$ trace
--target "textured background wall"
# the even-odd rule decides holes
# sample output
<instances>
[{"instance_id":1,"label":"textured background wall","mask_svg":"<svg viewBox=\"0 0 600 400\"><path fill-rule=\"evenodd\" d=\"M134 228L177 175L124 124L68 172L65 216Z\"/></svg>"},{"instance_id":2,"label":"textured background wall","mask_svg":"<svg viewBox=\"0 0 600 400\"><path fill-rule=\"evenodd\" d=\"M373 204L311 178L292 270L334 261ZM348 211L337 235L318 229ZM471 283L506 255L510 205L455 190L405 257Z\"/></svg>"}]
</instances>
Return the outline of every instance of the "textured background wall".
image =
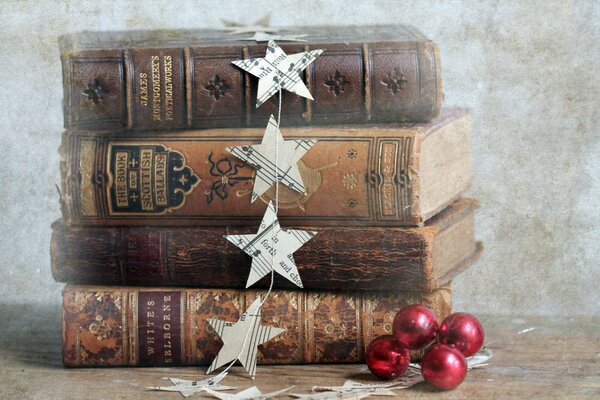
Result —
<instances>
[{"instance_id":1,"label":"textured background wall","mask_svg":"<svg viewBox=\"0 0 600 400\"><path fill-rule=\"evenodd\" d=\"M0 154L0 239L2 303L23 305L14 309L20 313L44 309L44 319L56 324L61 286L51 280L49 261L50 223L59 216L58 195L54 184L59 182L57 149L62 129L62 88L57 39L60 34L82 30L109 30L167 28L220 27L219 17L250 23L271 10L273 25L411 23L441 45L446 104L473 107L475 117L474 146L475 183L470 193L481 200L478 222L478 235L488 248L478 265L455 281L456 308L479 312L534 314L600 314L600 250L600 140L598 122L600 83L600 3L592 1L487 2L467 1L323 1L319 0L238 2L222 1L187 2L174 0L125 2L86 1L0 2L0 112L2 147Z\"/></svg>"}]
</instances>

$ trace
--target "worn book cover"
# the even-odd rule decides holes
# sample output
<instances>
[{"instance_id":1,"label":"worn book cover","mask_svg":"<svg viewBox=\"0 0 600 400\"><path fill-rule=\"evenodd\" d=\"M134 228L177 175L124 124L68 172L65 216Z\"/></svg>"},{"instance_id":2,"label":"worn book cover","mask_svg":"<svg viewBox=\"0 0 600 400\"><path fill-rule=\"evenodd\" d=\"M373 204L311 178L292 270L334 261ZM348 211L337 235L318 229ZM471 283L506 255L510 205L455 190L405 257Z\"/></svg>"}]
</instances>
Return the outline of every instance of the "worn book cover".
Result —
<instances>
[{"instance_id":1,"label":"worn book cover","mask_svg":"<svg viewBox=\"0 0 600 400\"><path fill-rule=\"evenodd\" d=\"M53 225L51 245L51 262L54 277L57 281L86 284L214 287L219 288L244 288L252 258L224 238L224 234L252 233L256 228L212 227L205 228L189 227L72 227L59 221ZM431 290L449 282L454 276L473 262L481 250L475 240L473 215L478 203L470 198L458 201L428 222L426 226L415 228L320 228L317 235L293 254L305 288L312 289L370 290ZM276 288L293 288L295 284L276 274L274 282ZM257 282L258 286L269 287L270 275Z\"/></svg>"},{"instance_id":2,"label":"worn book cover","mask_svg":"<svg viewBox=\"0 0 600 400\"><path fill-rule=\"evenodd\" d=\"M230 63L234 61L265 56L266 43L256 43L216 30L182 31L84 32L61 38L61 54L63 69L65 126L69 129L153 129L265 126L271 113L277 113L277 99L273 98L256 109L257 79ZM282 114L287 124L314 124L419 121L429 121L439 113L442 101L439 47L414 28L400 25L382 26L320 27L297 27L284 34L302 33L306 42L280 43L282 49L289 54L318 49L326 50L303 74L303 79L314 101L285 93Z\"/></svg>"},{"instance_id":3,"label":"worn book cover","mask_svg":"<svg viewBox=\"0 0 600 400\"><path fill-rule=\"evenodd\" d=\"M269 201L275 200L276 191L274 186L253 203L250 202L255 170L226 151L226 147L260 143L265 129L245 128L241 129L214 129L172 132L168 135L158 132L131 132L69 131L65 133L61 149L62 159L62 196L63 216L67 223L79 225L170 225L217 226L252 225L260 220ZM431 123L417 124L353 125L285 128L285 139L314 139L318 142L297 162L306 192L302 193L280 184L278 217L282 223L309 226L413 226L420 225L453 202L469 187L472 177L470 134L471 118L467 109L449 109Z\"/></svg>"},{"instance_id":4,"label":"worn book cover","mask_svg":"<svg viewBox=\"0 0 600 400\"><path fill-rule=\"evenodd\" d=\"M209 317L236 322L241 314L259 295L266 295L265 291L245 290L88 286L67 285L63 293L62 330L63 360L68 367L103 366L155 366L208 365L220 349L221 341L206 321ZM422 303L430 307L440 321L451 313L451 291L448 285L429 292L357 293L347 292L273 291L262 308L262 324L287 329L284 333L259 346L258 362L264 364L343 363L364 361L365 346L376 336L391 333L391 325L396 312L407 304Z\"/></svg>"}]
</instances>

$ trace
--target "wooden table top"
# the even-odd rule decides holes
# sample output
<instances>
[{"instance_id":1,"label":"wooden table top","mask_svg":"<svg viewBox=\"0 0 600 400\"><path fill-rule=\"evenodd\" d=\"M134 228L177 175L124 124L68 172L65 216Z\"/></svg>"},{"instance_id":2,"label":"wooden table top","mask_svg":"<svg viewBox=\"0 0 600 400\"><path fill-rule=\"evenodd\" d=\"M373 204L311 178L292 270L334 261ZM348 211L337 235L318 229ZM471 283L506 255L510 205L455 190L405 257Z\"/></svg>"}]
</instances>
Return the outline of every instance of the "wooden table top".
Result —
<instances>
[{"instance_id":1,"label":"wooden table top","mask_svg":"<svg viewBox=\"0 0 600 400\"><path fill-rule=\"evenodd\" d=\"M489 366L469 371L463 384L451 392L437 392L422 382L409 389L397 391L397 398L416 399L554 399L600 399L600 318L560 318L485 316L480 318L486 330L486 347L492 350L494 355ZM205 379L204 368L138 368L66 369L61 366L60 329L51 313L41 318L36 329L20 322L18 313L2 311L0 306L0 320L5 321L4 334L0 341L0 399L145 399L184 399L177 393L145 391L143 387L171 384L159 378L166 376L187 379ZM259 366L255 381L247 377L241 367L234 367L229 376L221 383L243 389L256 385L264 393L295 385L293 392L308 393L313 385L341 385L347 378L363 382L378 382L362 364L341 365L329 365ZM192 398L204 398L198 394Z\"/></svg>"}]
</instances>

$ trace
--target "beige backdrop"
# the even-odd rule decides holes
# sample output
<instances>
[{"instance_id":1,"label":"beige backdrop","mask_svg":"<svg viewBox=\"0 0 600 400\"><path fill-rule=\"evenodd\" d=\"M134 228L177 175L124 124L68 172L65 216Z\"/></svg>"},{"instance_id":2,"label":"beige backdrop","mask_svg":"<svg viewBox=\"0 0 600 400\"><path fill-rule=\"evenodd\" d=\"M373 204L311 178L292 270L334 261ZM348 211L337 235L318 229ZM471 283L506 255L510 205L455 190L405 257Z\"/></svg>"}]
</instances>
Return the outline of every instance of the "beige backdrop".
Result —
<instances>
[{"instance_id":1,"label":"beige backdrop","mask_svg":"<svg viewBox=\"0 0 600 400\"><path fill-rule=\"evenodd\" d=\"M11 309L8 326L18 330L24 315L31 315L31 323L57 325L61 285L53 282L50 272L49 257L50 223L60 216L56 186L59 180L57 149L62 129L62 91L57 36L80 30L118 30L122 29L220 27L219 17L250 23L271 11L273 25L405 23L413 24L441 45L446 105L470 106L475 114L474 149L475 182L470 194L481 200L477 229L479 238L487 245L482 261L455 282L455 308L477 313L556 314L600 314L599 224L600 220L600 141L598 123L600 84L600 3L592 1L489 2L467 1L397 1L362 2L343 0L263 1L233 2L139 1L133 2L77 1L0 2L0 112L2 147L0 151L1 262L0 289L4 309Z\"/></svg>"}]
</instances>

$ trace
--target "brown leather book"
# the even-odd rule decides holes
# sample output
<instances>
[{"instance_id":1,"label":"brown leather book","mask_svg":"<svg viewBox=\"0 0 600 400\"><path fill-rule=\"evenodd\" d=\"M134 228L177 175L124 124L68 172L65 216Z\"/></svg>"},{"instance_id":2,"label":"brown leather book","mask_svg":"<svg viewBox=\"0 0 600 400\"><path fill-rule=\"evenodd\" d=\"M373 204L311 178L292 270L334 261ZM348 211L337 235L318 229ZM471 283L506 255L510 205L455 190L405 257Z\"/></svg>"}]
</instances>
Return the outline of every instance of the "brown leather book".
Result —
<instances>
[{"instance_id":1,"label":"brown leather book","mask_svg":"<svg viewBox=\"0 0 600 400\"><path fill-rule=\"evenodd\" d=\"M165 286L188 286L244 289L252 258L227 241L222 235L254 232L255 228L238 228L216 227L211 228L177 227L87 228L71 227L59 221L54 224L51 242L51 262L54 277L57 281L86 284ZM477 205L475 200L467 199L456 202L424 227L416 228L319 228L316 236L293 254L305 289L354 290L414 290L427 291L447 283L474 260L480 251L474 233L474 212ZM276 288L295 288L294 284L276 274L274 283ZM259 287L268 287L271 279L269 274L258 282Z\"/></svg>"},{"instance_id":2,"label":"brown leather book","mask_svg":"<svg viewBox=\"0 0 600 400\"><path fill-rule=\"evenodd\" d=\"M249 225L260 221L266 208L266 203L277 196L274 186L252 204L250 200L255 170L226 151L225 147L260 143L264 133L263 127L237 129L218 129L172 132L168 135L159 132L129 133L69 131L64 134L62 149L62 193L63 215L66 222L79 225L192 225L196 226ZM449 109L431 123L406 125L356 125L285 128L283 133L286 139L309 138L319 140L298 163L306 193L302 193L279 184L279 218L283 223L307 226L411 226L420 225L458 198L470 185L472 177L470 135L471 121L469 111L464 109Z\"/></svg>"},{"instance_id":3,"label":"brown leather book","mask_svg":"<svg viewBox=\"0 0 600 400\"><path fill-rule=\"evenodd\" d=\"M69 129L155 129L266 126L270 113L277 113L278 99L274 97L257 109L255 105L258 79L234 66L231 61L265 56L266 43L259 44L216 30L182 31L84 32L61 38L61 56L63 68L65 126ZM413 28L398 25L388 26L317 27L294 27L294 32L306 34L304 43L277 42L288 55L319 48L326 51L303 72L303 79L315 101L288 93L283 94L283 121L287 124L309 124L420 121L429 121L439 113L442 101L439 47Z\"/></svg>"},{"instance_id":4,"label":"brown leather book","mask_svg":"<svg viewBox=\"0 0 600 400\"><path fill-rule=\"evenodd\" d=\"M68 367L103 366L153 366L208 365L221 347L221 341L207 323L207 318L216 318L235 322L258 295L264 295L265 291L213 289L145 288L67 285L63 293L62 330L63 362ZM393 316L402 306L421 302L431 308L440 321L451 313L451 291L449 285L430 292L358 293L315 292L309 291L273 291L262 308L262 324L283 328L287 331L259 347L258 362L264 364L343 363L364 361L364 348L374 337L390 333Z\"/></svg>"}]
</instances>

